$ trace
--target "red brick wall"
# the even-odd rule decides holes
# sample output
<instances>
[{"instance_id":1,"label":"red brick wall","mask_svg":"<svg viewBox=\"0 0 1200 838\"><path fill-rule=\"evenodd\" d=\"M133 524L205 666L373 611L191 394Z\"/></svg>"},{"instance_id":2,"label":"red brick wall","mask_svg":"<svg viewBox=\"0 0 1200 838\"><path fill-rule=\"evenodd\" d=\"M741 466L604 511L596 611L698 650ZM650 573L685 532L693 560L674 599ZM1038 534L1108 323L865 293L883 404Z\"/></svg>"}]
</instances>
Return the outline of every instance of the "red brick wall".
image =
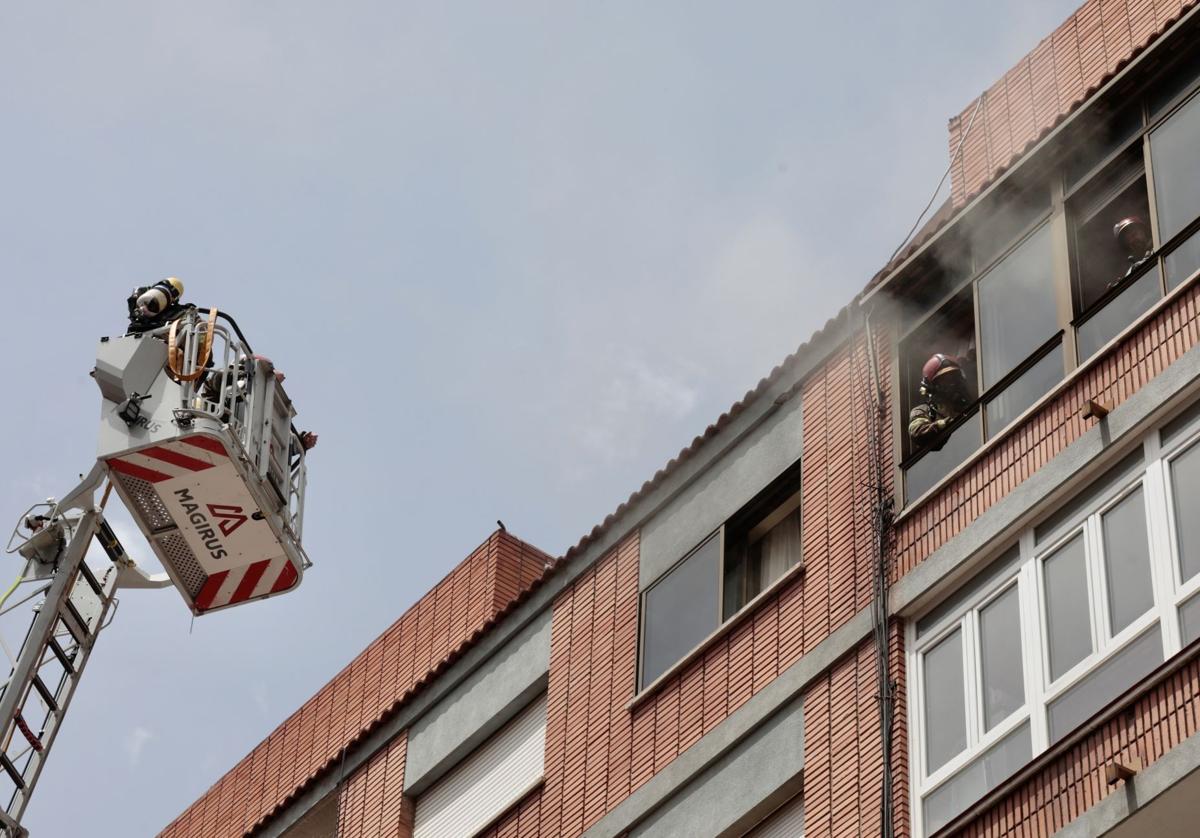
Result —
<instances>
[{"instance_id":1,"label":"red brick wall","mask_svg":"<svg viewBox=\"0 0 1200 838\"><path fill-rule=\"evenodd\" d=\"M1195 0L1089 0L988 90L959 158L952 165L952 197L955 208L960 206L1087 97L1115 71L1173 23L1186 10L1195 5ZM959 146L961 136L976 110L978 97L949 122L949 147L952 155Z\"/></svg>"},{"instance_id":2,"label":"red brick wall","mask_svg":"<svg viewBox=\"0 0 1200 838\"><path fill-rule=\"evenodd\" d=\"M1200 708L1200 660L1193 659L1168 679L1147 692L1128 709L1067 750L980 815L957 834L971 837L1018 835L1051 835L1112 793L1125 794L1123 784L1108 786L1104 777L1104 766L1117 757L1135 757L1148 766L1197 731Z\"/></svg>"},{"instance_id":3,"label":"red brick wall","mask_svg":"<svg viewBox=\"0 0 1200 838\"><path fill-rule=\"evenodd\" d=\"M393 740L346 780L339 793L338 838L407 838L411 836L413 811L411 801L403 797L407 741L407 731Z\"/></svg>"},{"instance_id":4,"label":"red brick wall","mask_svg":"<svg viewBox=\"0 0 1200 838\"><path fill-rule=\"evenodd\" d=\"M483 831L477 838L535 838L540 835L542 789L539 787L502 816L492 825Z\"/></svg>"},{"instance_id":5,"label":"red brick wall","mask_svg":"<svg viewBox=\"0 0 1200 838\"><path fill-rule=\"evenodd\" d=\"M165 838L209 838L241 835L264 820L312 778L334 766L342 750L420 686L545 573L550 557L506 532L496 532L241 761L214 786L160 834Z\"/></svg>"},{"instance_id":6,"label":"red brick wall","mask_svg":"<svg viewBox=\"0 0 1200 838\"><path fill-rule=\"evenodd\" d=\"M805 733L805 791L805 838L880 834L883 767L876 661L872 643L865 643L809 686L804 697ZM909 836L909 812L907 764L907 737L904 701L903 631L898 623L891 627L889 655L889 676L899 687L894 717L893 806L896 838Z\"/></svg>"}]
</instances>

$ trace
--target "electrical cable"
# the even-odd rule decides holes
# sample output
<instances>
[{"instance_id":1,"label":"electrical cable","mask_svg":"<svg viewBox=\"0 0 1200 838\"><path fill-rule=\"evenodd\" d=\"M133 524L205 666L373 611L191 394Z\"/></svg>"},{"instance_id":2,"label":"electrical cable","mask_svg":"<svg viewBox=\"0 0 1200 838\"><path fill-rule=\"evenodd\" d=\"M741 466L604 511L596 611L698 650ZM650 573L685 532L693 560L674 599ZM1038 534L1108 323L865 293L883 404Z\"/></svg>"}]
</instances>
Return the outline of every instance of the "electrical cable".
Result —
<instances>
[{"instance_id":1,"label":"electrical cable","mask_svg":"<svg viewBox=\"0 0 1200 838\"><path fill-rule=\"evenodd\" d=\"M890 265L892 261L901 250L908 242L933 204L936 198L962 152L966 140L969 135L976 118L986 99L986 90L978 99L976 107L959 142L950 162L924 208L904 238L888 258L884 265Z\"/></svg>"}]
</instances>

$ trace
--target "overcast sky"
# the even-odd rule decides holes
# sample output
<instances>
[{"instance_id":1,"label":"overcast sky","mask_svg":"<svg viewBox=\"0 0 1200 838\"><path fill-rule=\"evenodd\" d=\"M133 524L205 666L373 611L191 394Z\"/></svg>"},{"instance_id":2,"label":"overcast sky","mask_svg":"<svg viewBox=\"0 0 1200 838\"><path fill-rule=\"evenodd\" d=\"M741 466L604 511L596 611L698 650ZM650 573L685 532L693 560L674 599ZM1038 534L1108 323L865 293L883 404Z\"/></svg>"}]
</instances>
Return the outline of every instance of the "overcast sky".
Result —
<instances>
[{"instance_id":1,"label":"overcast sky","mask_svg":"<svg viewBox=\"0 0 1200 838\"><path fill-rule=\"evenodd\" d=\"M305 545L315 564L296 593L195 621L173 591L129 592L99 645L28 814L34 836L149 836L161 829L490 533L498 517L522 538L560 555L845 303L888 258L948 163L946 121L1071 13L1077 0L846 5L835 3L446 3L172 0L64 4L9 1L0 6L0 278L3 295L0 513L15 518L32 500L65 493L94 457L99 395L89 376L97 337L121 332L128 289L173 273L187 282L187 300L233 312L255 347L285 369L301 426L321 434L311 459ZM129 553L153 566L147 545L129 537Z\"/></svg>"}]
</instances>

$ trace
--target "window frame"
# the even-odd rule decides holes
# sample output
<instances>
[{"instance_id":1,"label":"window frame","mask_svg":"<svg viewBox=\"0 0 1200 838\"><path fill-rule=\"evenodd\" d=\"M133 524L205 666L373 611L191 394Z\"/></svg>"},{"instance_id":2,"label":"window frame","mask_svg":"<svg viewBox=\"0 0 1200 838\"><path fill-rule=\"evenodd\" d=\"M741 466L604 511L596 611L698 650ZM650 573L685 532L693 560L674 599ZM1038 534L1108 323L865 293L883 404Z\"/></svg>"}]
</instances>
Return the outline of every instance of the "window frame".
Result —
<instances>
[{"instance_id":1,"label":"window frame","mask_svg":"<svg viewBox=\"0 0 1200 838\"><path fill-rule=\"evenodd\" d=\"M1165 663L1183 649L1181 608L1200 593L1200 571L1184 581L1171 464L1200 445L1200 407L1199 403L1177 415L1191 414L1168 444L1163 439L1164 422L1141 437L1142 463L1110 483L1100 483L1098 492L1062 521L1054 521L1054 515L1090 492L1093 481L1011 534L996 541L1004 546L978 569L979 590L952 591L905 622L911 802L915 835L924 835L925 800L1028 721L1034 760L1068 735L1051 740L1050 709L1055 702L1148 633L1157 631ZM1048 617L1044 568L1046 560L1079 535L1083 537L1091 652L1053 679L1050 667ZM1141 489L1152 601L1147 610L1113 633L1103 517ZM987 730L984 716L981 611L1015 587L1018 593L1024 702ZM966 733L964 748L931 773L928 769L924 654L961 629ZM955 606L918 631L919 623L957 596ZM1053 521L1053 528L1037 543L1037 527ZM993 562L1010 562L998 573L988 573ZM1097 478L1116 463L1110 461L1097 470ZM1130 456L1132 448L1116 459Z\"/></svg>"},{"instance_id":2,"label":"window frame","mask_svg":"<svg viewBox=\"0 0 1200 838\"><path fill-rule=\"evenodd\" d=\"M803 571L805 566L803 544L804 533L802 468L803 456L786 468L735 513L713 530L707 533L638 594L637 659L634 676L634 695L630 707L676 673L714 640L731 630L753 611L756 606ZM714 628L686 652L651 680L645 680L647 605L649 594L713 538L718 538L716 617ZM794 564L740 605L738 609L727 616L724 612L727 547L732 524L748 514L751 522L744 529L747 536L777 516L776 525L792 514L799 513L801 524L800 552ZM765 505L765 512L759 516L755 514L755 505ZM760 540L769 528L755 539Z\"/></svg>"},{"instance_id":3,"label":"window frame","mask_svg":"<svg viewBox=\"0 0 1200 838\"><path fill-rule=\"evenodd\" d=\"M972 255L970 272L930 305L919 318L907 321L898 333L895 367L898 414L896 424L896 477L903 491L902 510L913 508L937 491L966 463L971 461L990 441L1015 424L1015 419L996 429L989 428L986 405L1058 345L1062 345L1064 379L1109 349L1125 331L1124 327L1084 358L1078 348L1079 330L1150 272L1157 269L1157 304L1196 275L1181 277L1171 286L1167 273L1167 259L1194 236L1200 235L1200 215L1184 226L1167 242L1161 240L1150 136L1193 100L1200 97L1200 73L1185 81L1168 101L1152 108L1155 86L1177 73L1200 66L1200 62L1185 55L1167 66L1127 96L1135 100L1142 125L1086 170L1069 181L1069 166L1065 155L1054 164L1050 177L1043 180L1052 195L1049 209L1040 213L985 264L976 264ZM930 449L912 450L907 435L908 410L912 407L915 390L906 379L904 343L969 285L978 282L1044 223L1049 224L1054 238L1053 275L1061 331L984 393L982 389L982 360L977 361L976 399L945 432L951 434L977 411L981 411L980 443L974 451L918 495L908 492L908 472ZM1153 249L1144 264L1076 315L1074 230L1068 207L1072 199L1095 184L1122 155L1128 154L1138 144L1148 202ZM981 356L978 290L973 290L977 355ZM1115 119L1125 111L1121 106L1104 118ZM1015 417L1019 418L1042 402L1045 395ZM1145 313L1133 316L1129 324L1137 322Z\"/></svg>"}]
</instances>

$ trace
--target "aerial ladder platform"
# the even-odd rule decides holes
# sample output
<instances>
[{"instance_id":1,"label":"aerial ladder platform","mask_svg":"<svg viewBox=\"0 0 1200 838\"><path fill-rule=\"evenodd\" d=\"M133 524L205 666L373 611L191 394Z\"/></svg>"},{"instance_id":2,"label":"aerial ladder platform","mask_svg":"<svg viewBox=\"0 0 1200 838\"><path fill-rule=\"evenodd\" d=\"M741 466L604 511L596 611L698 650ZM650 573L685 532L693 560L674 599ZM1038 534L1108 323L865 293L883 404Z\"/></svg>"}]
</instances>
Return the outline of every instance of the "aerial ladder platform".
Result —
<instances>
[{"instance_id":1,"label":"aerial ladder platform","mask_svg":"<svg viewBox=\"0 0 1200 838\"><path fill-rule=\"evenodd\" d=\"M33 505L19 520L7 545L24 563L16 581L0 597L0 648L11 668L0 693L0 836L27 838L21 822L99 634L116 614L120 590L174 588L194 617L240 606L295 590L310 564L301 544L306 476L305 452L313 442L293 426L295 410L282 385L283 377L265 357L254 354L234 319L216 310L180 306L170 319L138 333L100 338L93 373L102 397L97 458L89 473L64 497ZM113 492L121 499L165 572L150 575L129 557L104 512ZM86 562L93 541L101 546L100 564ZM25 633L18 644L8 642L14 628Z\"/></svg>"}]
</instances>

